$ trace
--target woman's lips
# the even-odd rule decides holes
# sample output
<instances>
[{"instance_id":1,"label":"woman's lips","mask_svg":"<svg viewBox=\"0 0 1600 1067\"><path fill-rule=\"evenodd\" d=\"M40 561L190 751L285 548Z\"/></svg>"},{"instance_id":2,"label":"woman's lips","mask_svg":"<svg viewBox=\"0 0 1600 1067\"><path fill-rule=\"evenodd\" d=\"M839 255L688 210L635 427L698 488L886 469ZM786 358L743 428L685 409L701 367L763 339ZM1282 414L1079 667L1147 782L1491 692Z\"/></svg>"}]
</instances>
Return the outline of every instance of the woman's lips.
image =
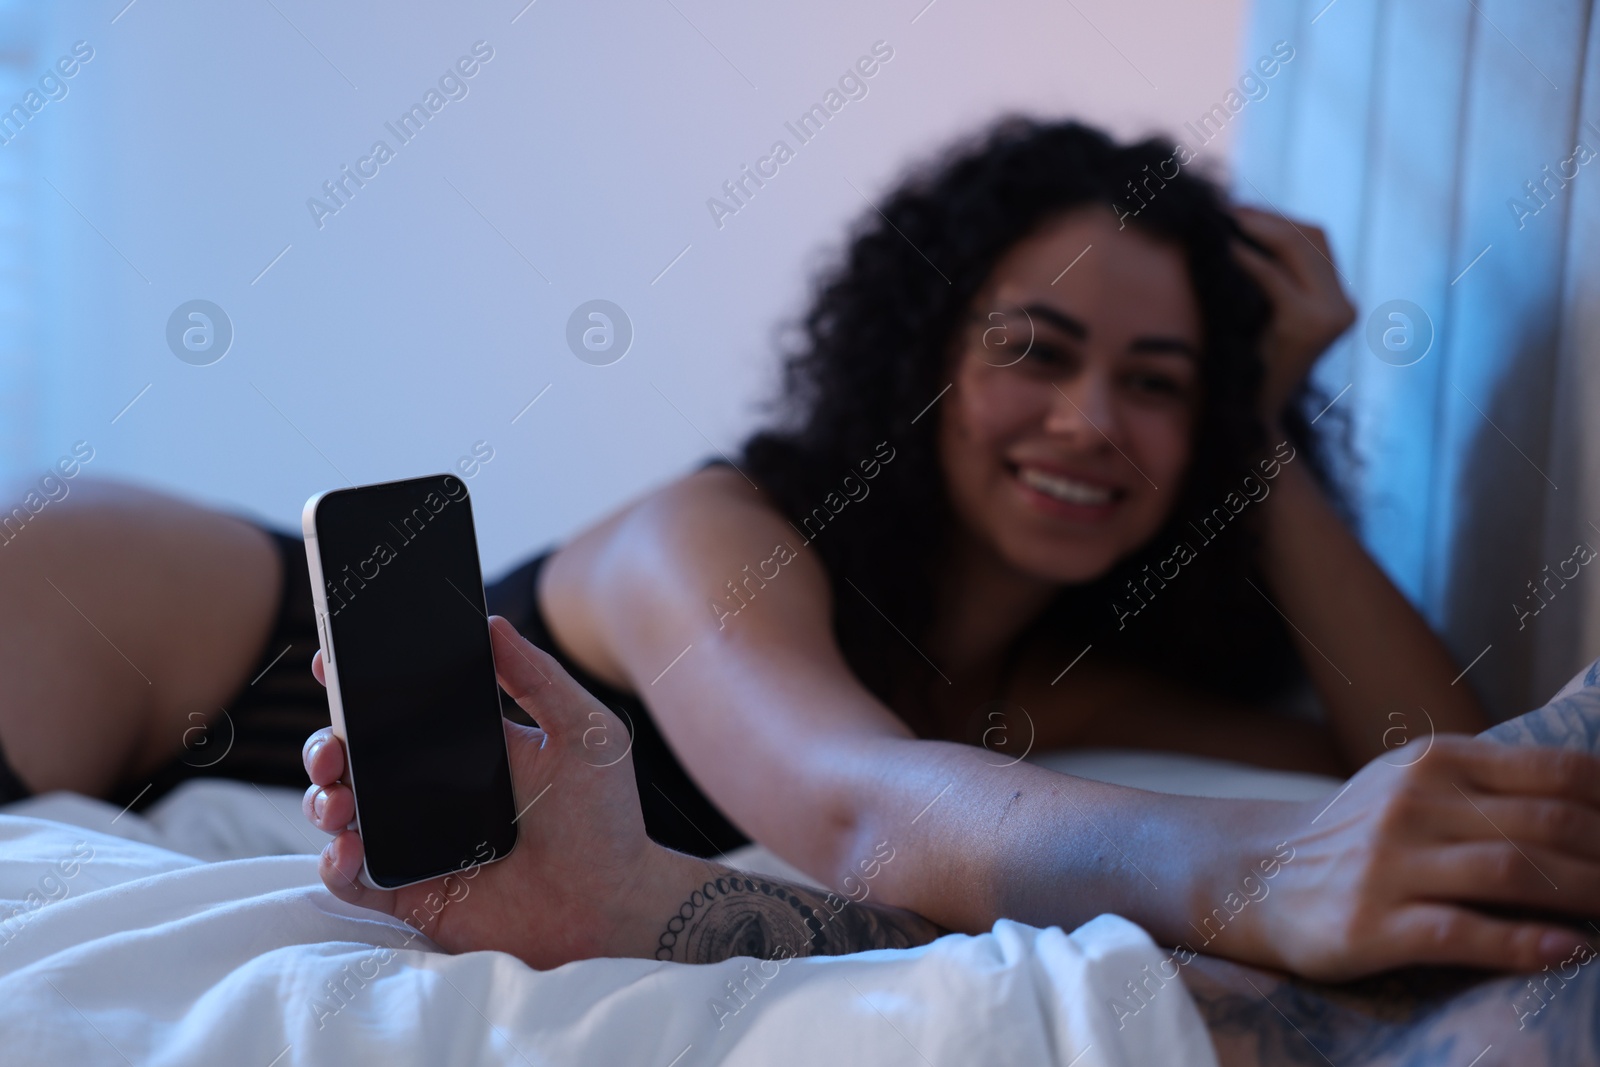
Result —
<instances>
[{"instance_id":1,"label":"woman's lips","mask_svg":"<svg viewBox=\"0 0 1600 1067\"><path fill-rule=\"evenodd\" d=\"M1126 494L1124 490L1098 482L1080 479L1060 472L1024 464L1011 464L1010 471L1024 498L1035 508L1049 515L1080 521L1099 521L1109 517Z\"/></svg>"}]
</instances>

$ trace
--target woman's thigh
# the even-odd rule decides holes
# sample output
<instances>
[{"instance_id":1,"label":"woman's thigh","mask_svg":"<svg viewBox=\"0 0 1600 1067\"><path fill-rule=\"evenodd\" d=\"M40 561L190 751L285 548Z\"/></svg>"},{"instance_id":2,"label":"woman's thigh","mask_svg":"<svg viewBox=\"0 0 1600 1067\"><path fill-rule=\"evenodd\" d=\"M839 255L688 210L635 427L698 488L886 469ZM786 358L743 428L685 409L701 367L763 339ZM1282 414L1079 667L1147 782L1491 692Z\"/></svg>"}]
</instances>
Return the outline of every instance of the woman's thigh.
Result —
<instances>
[{"instance_id":1,"label":"woman's thigh","mask_svg":"<svg viewBox=\"0 0 1600 1067\"><path fill-rule=\"evenodd\" d=\"M25 784L35 791L66 789L104 796L126 781L152 772L182 752L187 732L219 715L223 704L241 688L270 631L281 582L279 556L266 532L246 521L156 492L118 484L78 480L67 496L46 505L0 548L0 678L0 749Z\"/></svg>"}]
</instances>

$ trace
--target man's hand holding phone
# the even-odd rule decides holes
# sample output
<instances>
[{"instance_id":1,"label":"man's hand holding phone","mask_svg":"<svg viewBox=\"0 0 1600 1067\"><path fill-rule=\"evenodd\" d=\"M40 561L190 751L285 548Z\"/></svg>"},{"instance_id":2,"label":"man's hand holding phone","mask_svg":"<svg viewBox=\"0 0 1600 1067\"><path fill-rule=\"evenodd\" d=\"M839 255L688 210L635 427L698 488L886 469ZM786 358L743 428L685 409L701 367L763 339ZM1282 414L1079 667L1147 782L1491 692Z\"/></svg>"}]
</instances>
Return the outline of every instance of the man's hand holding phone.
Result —
<instances>
[{"instance_id":1,"label":"man's hand holding phone","mask_svg":"<svg viewBox=\"0 0 1600 1067\"><path fill-rule=\"evenodd\" d=\"M675 910L686 886L697 885L710 864L657 846L646 835L630 756L605 766L584 743L585 733L599 727L615 739L628 736L619 718L574 681L553 658L524 639L505 619L495 616L489 620L496 675L501 687L540 725L537 729L504 722L517 807L518 843L509 856L495 863L468 863L457 873L393 890L376 889L362 882L363 843L354 821L354 794L344 782L347 762L342 744L329 728L317 731L306 742L303 759L312 783L302 803L307 819L334 837L321 855L320 875L327 888L341 900L402 919L450 953L489 949L510 952L540 970L594 956L652 956L664 917ZM320 651L313 660L314 675L326 684Z\"/></svg>"}]
</instances>

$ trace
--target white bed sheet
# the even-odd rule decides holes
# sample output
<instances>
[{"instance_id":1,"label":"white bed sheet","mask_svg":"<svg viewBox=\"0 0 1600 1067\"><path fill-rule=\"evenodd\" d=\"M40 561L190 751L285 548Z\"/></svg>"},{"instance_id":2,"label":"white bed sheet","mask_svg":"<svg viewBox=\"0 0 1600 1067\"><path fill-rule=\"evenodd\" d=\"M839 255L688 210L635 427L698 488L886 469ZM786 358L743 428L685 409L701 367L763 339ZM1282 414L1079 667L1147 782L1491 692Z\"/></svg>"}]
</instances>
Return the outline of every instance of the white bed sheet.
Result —
<instances>
[{"instance_id":1,"label":"white bed sheet","mask_svg":"<svg viewBox=\"0 0 1600 1067\"><path fill-rule=\"evenodd\" d=\"M399 950L407 930L396 921L342 904L320 887L313 858L325 840L300 819L297 793L227 782L195 782L140 815L64 793L13 804L0 813L0 1022L6 1064L222 1064L267 1067L332 1063L634 1064L685 1067L728 1061L768 1064L894 1064L1053 1063L1087 1067L1215 1065L1202 1022L1180 982L1170 982L1121 1026L1113 1001L1128 1003L1124 985L1167 957L1136 925L1107 914L1068 934L1002 920L981 936L951 935L917 949L764 964L742 959L703 967L638 960L591 960L541 973L500 952L447 955L418 942ZM1220 789L1230 795L1316 793L1325 783L1261 779L1252 790L1249 772L1233 770ZM1160 760L1145 773L1113 757L1101 761L1105 778L1195 782ZM752 850L733 857L748 869L785 874L775 856ZM1094 775L1096 765L1078 760L1070 772Z\"/></svg>"}]
</instances>

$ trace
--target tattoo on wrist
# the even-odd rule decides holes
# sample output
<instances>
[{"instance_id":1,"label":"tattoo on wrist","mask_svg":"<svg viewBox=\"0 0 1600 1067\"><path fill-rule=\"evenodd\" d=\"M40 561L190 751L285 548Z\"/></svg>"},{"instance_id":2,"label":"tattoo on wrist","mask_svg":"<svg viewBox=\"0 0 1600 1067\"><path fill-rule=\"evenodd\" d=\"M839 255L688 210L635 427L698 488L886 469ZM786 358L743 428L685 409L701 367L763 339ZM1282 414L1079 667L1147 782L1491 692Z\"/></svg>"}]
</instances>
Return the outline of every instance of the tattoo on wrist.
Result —
<instances>
[{"instance_id":1,"label":"tattoo on wrist","mask_svg":"<svg viewBox=\"0 0 1600 1067\"><path fill-rule=\"evenodd\" d=\"M908 948L928 942L947 931L908 911L859 903L838 895L743 872L726 869L691 892L667 922L658 940L655 958L690 963L708 963L739 956L772 959L819 955L835 955L878 948Z\"/></svg>"}]
</instances>

